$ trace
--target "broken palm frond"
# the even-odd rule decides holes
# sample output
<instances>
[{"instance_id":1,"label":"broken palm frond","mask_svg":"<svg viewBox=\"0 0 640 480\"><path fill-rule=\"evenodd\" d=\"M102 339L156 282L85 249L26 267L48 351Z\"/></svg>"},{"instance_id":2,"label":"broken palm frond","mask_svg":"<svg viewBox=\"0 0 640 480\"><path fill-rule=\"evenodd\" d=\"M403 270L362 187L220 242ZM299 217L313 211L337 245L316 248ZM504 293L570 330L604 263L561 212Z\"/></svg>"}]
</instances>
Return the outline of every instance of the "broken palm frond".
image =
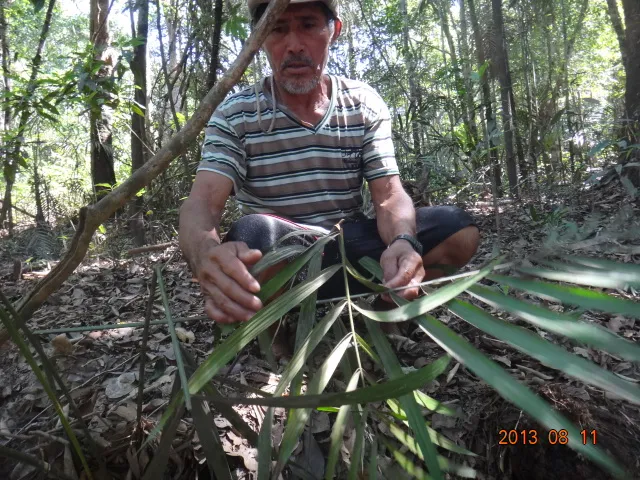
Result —
<instances>
[{"instance_id":1,"label":"broken palm frond","mask_svg":"<svg viewBox=\"0 0 640 480\"><path fill-rule=\"evenodd\" d=\"M437 460L437 451L429 436L421 411L413 395L406 395L399 398L401 404L407 418L410 426L416 435L420 448L430 473L435 479L444 479ZM377 323L367 319L366 324L375 346L387 373L391 379L400 378L404 375L399 362L392 349Z\"/></svg>"},{"instance_id":2,"label":"broken palm frond","mask_svg":"<svg viewBox=\"0 0 640 480\"><path fill-rule=\"evenodd\" d=\"M518 382L492 360L473 347L469 343L431 315L422 314L414 320L432 339L461 363L496 390L500 395L526 412L548 428L566 430L569 435L569 446L597 463L618 478L626 478L625 470L614 460L594 445L584 444L579 439L579 430L536 394ZM447 305L452 312L478 328L544 362L547 366L561 370L568 374L635 402L639 400L640 390L637 386L616 377L594 364L567 352L563 349L544 340L519 327L508 324L465 302L450 299ZM562 286L538 281L518 279L502 275L487 275L488 278L500 284L514 287L535 294L612 313L624 313L634 316L640 315L640 307L634 302L584 288ZM414 313L422 311L424 307L411 310L406 300L394 295L394 299L401 307L394 310L408 316L407 311ZM361 265L381 279L381 267L371 259L364 259ZM376 321L389 321L390 317L359 308L362 314ZM466 287L474 294L482 293L485 298L488 289L470 284ZM628 343L624 348L628 355L638 355L639 346ZM537 317L539 311L518 305L521 310L527 311L530 318ZM436 297L453 284L430 293L427 298ZM619 344L622 340L610 334L608 345ZM496 307L501 307L503 303L494 294L491 298ZM571 339L576 330L566 329L563 333ZM620 270L640 272L640 267L631 269L626 265ZM615 271L614 266L608 265L610 271Z\"/></svg>"}]
</instances>

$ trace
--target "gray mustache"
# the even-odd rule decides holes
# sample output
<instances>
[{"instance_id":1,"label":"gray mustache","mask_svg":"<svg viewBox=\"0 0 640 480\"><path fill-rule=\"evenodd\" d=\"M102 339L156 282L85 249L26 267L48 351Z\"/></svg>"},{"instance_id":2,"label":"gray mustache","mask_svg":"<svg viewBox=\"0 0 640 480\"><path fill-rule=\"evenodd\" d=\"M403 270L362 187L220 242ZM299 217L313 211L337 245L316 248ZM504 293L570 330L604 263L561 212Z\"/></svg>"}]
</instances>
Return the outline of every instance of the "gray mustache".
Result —
<instances>
[{"instance_id":1,"label":"gray mustache","mask_svg":"<svg viewBox=\"0 0 640 480\"><path fill-rule=\"evenodd\" d=\"M306 66L313 67L313 62L311 58L304 56L294 56L286 59L281 65L281 69L283 69L294 65L298 65L302 64Z\"/></svg>"}]
</instances>

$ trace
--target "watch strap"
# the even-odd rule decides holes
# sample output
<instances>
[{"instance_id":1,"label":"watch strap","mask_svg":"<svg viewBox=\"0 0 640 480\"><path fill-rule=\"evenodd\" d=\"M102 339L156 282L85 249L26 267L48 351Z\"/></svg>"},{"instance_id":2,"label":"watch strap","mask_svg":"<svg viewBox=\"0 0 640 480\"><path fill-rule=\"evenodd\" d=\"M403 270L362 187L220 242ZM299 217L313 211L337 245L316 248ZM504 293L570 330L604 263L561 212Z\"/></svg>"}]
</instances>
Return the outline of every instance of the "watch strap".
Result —
<instances>
[{"instance_id":1,"label":"watch strap","mask_svg":"<svg viewBox=\"0 0 640 480\"><path fill-rule=\"evenodd\" d=\"M423 245L419 242L417 238L409 234L400 234L393 239L388 246L391 246L395 241L400 240L405 240L409 242L414 250L421 256L423 255Z\"/></svg>"}]
</instances>

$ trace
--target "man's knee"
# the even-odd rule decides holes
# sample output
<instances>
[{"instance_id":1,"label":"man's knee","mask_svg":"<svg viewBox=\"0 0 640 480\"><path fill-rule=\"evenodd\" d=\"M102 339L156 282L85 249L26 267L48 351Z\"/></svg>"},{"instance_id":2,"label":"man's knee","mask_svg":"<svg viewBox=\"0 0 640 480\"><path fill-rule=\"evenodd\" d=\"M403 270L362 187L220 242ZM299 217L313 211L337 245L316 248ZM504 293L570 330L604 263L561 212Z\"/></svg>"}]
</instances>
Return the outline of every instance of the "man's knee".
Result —
<instances>
[{"instance_id":1,"label":"man's knee","mask_svg":"<svg viewBox=\"0 0 640 480\"><path fill-rule=\"evenodd\" d=\"M479 229L475 226L471 225L460 230L447 239L445 242L447 253L445 254L450 260L453 265L460 267L466 265L477 251L479 245L480 237Z\"/></svg>"},{"instance_id":2,"label":"man's knee","mask_svg":"<svg viewBox=\"0 0 640 480\"><path fill-rule=\"evenodd\" d=\"M270 216L258 214L250 214L242 217L233 223L225 238L224 242L234 241L243 242L247 244L249 248L261 250L264 254L278 239L276 229L274 223L274 219Z\"/></svg>"}]
</instances>

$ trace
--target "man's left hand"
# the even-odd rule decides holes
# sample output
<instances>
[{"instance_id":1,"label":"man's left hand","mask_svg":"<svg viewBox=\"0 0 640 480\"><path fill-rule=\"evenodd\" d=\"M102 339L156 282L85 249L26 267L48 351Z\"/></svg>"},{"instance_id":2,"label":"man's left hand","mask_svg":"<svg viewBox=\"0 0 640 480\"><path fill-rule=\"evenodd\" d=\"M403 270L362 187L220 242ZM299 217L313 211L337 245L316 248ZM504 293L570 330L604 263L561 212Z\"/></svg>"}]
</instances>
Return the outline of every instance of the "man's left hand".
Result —
<instances>
[{"instance_id":1,"label":"man's left hand","mask_svg":"<svg viewBox=\"0 0 640 480\"><path fill-rule=\"evenodd\" d=\"M388 288L397 288L421 283L425 275L422 258L413 248L410 243L404 240L396 240L382 253L380 261L383 272L384 286ZM399 296L409 300L416 298L419 294L420 290L418 286L411 288L407 288L396 292ZM386 302L391 302L391 297L385 293L382 297Z\"/></svg>"}]
</instances>

